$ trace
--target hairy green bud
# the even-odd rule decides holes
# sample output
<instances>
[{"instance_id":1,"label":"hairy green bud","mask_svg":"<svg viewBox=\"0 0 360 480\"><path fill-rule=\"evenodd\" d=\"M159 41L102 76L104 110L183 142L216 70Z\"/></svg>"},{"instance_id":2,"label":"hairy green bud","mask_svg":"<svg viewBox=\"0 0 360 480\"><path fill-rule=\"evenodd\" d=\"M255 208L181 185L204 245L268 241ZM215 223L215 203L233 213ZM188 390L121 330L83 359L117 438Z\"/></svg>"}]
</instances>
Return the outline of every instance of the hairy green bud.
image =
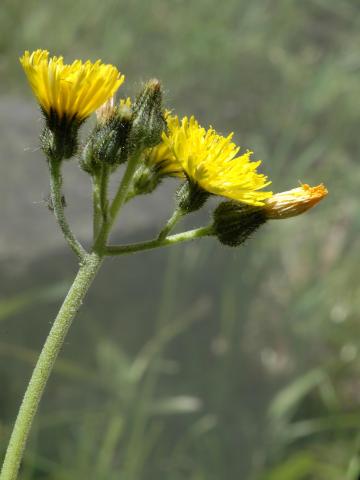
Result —
<instances>
[{"instance_id":1,"label":"hairy green bud","mask_svg":"<svg viewBox=\"0 0 360 480\"><path fill-rule=\"evenodd\" d=\"M178 202L178 206L185 214L193 212L200 209L205 203L211 194L204 190L197 184L189 180L188 180L181 185L176 194Z\"/></svg>"},{"instance_id":2,"label":"hairy green bud","mask_svg":"<svg viewBox=\"0 0 360 480\"><path fill-rule=\"evenodd\" d=\"M215 210L213 215L214 221L213 227L215 235L216 235L221 243L228 246L238 246L244 242L262 225L267 221L266 212L260 207L256 207L245 204L241 204L236 202L228 201L220 204Z\"/></svg>"},{"instance_id":3,"label":"hairy green bud","mask_svg":"<svg viewBox=\"0 0 360 480\"><path fill-rule=\"evenodd\" d=\"M128 156L128 139L131 128L131 113L128 109L114 108L113 113L103 120L98 122L93 130L83 151L80 163L82 168L90 174L95 173L104 163L115 167L126 161Z\"/></svg>"},{"instance_id":4,"label":"hairy green bud","mask_svg":"<svg viewBox=\"0 0 360 480\"><path fill-rule=\"evenodd\" d=\"M166 127L166 123L163 115L162 100L162 91L160 82L154 78L146 83L142 91L137 98L133 106L133 120L131 134L131 140L134 149L153 147L160 143L162 133Z\"/></svg>"},{"instance_id":5,"label":"hairy green bud","mask_svg":"<svg viewBox=\"0 0 360 480\"><path fill-rule=\"evenodd\" d=\"M135 173L133 180L133 187L132 196L152 193L159 184L163 177L159 176L158 172L153 166L149 166L145 164L140 164L140 165Z\"/></svg>"},{"instance_id":6,"label":"hairy green bud","mask_svg":"<svg viewBox=\"0 0 360 480\"><path fill-rule=\"evenodd\" d=\"M40 141L41 147L47 157L59 162L65 159L69 159L77 153L78 147L78 132L82 122L80 122L75 119L70 119L65 116L64 115L60 121L56 113L57 112L51 110L50 114L45 116L46 124L40 136Z\"/></svg>"}]
</instances>

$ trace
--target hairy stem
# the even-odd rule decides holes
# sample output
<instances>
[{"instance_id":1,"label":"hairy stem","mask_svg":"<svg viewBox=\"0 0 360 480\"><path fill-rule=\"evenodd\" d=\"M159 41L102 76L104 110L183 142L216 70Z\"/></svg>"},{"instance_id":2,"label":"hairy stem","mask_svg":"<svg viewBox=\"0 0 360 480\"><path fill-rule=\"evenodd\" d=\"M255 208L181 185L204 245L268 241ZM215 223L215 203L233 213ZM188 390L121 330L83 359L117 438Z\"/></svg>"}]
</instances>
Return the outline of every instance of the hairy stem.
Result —
<instances>
[{"instance_id":1,"label":"hairy stem","mask_svg":"<svg viewBox=\"0 0 360 480\"><path fill-rule=\"evenodd\" d=\"M92 178L93 183L93 187L92 191L93 195L93 239L97 238L101 226L102 214L101 216L100 195L100 185L99 178L96 174Z\"/></svg>"},{"instance_id":2,"label":"hairy stem","mask_svg":"<svg viewBox=\"0 0 360 480\"><path fill-rule=\"evenodd\" d=\"M167 222L163 229L161 230L159 234L158 239L161 240L167 237L167 236L175 226L182 217L184 214L183 210L179 208L176 208L173 213L169 220Z\"/></svg>"},{"instance_id":3,"label":"hairy stem","mask_svg":"<svg viewBox=\"0 0 360 480\"><path fill-rule=\"evenodd\" d=\"M168 237L163 239L156 239L144 242L126 245L119 246L115 246L109 245L105 251L105 255L111 256L116 255L122 255L147 250L168 246L193 240L206 236L210 236L213 235L213 231L212 224L208 226L199 228L191 230L174 235Z\"/></svg>"},{"instance_id":4,"label":"hairy stem","mask_svg":"<svg viewBox=\"0 0 360 480\"><path fill-rule=\"evenodd\" d=\"M46 384L70 326L102 262L102 257L94 254L87 254L71 287L62 305L51 329L40 355L25 393L10 439L0 476L0 480L16 480L26 442Z\"/></svg>"},{"instance_id":5,"label":"hairy stem","mask_svg":"<svg viewBox=\"0 0 360 480\"><path fill-rule=\"evenodd\" d=\"M119 212L121 208L126 201L127 197L131 184L131 182L141 157L137 152L129 158L125 172L117 192L114 198L109 210L109 214L107 220L103 225L101 231L100 231L94 246L94 251L100 251L104 248L109 234Z\"/></svg>"},{"instance_id":6,"label":"hairy stem","mask_svg":"<svg viewBox=\"0 0 360 480\"><path fill-rule=\"evenodd\" d=\"M62 185L61 164L60 162L49 159L50 175L50 183L52 207L56 218L62 231L64 236L70 247L81 261L87 253L73 233L65 217L62 190Z\"/></svg>"},{"instance_id":7,"label":"hairy stem","mask_svg":"<svg viewBox=\"0 0 360 480\"><path fill-rule=\"evenodd\" d=\"M109 166L105 164L102 167L101 175L100 180L100 203L102 218L104 223L105 223L107 219L108 209L108 194L109 176L110 172L109 171Z\"/></svg>"}]
</instances>

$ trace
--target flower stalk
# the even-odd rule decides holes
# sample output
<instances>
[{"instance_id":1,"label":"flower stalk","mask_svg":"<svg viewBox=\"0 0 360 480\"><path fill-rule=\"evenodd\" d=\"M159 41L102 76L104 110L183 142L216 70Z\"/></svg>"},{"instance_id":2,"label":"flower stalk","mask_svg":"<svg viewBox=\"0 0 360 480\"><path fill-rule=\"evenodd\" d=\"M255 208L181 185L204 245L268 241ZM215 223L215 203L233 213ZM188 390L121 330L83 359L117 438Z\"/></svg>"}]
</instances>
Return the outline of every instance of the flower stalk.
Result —
<instances>
[{"instance_id":1,"label":"flower stalk","mask_svg":"<svg viewBox=\"0 0 360 480\"><path fill-rule=\"evenodd\" d=\"M157 239L161 240L167 237L168 235L184 215L184 211L180 208L179 207L174 210L174 211L172 215L169 219L166 224L160 232Z\"/></svg>"},{"instance_id":2,"label":"flower stalk","mask_svg":"<svg viewBox=\"0 0 360 480\"><path fill-rule=\"evenodd\" d=\"M54 212L57 221L69 246L81 261L83 260L87 252L76 238L71 229L66 219L64 209L64 203L62 191L62 184L61 163L56 160L49 158L48 162L50 170L50 180L51 202L51 206Z\"/></svg>"},{"instance_id":3,"label":"flower stalk","mask_svg":"<svg viewBox=\"0 0 360 480\"><path fill-rule=\"evenodd\" d=\"M105 255L110 256L115 256L127 254L169 246L175 245L181 243L187 242L204 237L214 235L213 226L209 225L166 237L162 239L158 238L153 240L126 245L114 246L116 245L109 245L105 251Z\"/></svg>"},{"instance_id":4,"label":"flower stalk","mask_svg":"<svg viewBox=\"0 0 360 480\"><path fill-rule=\"evenodd\" d=\"M101 254L105 247L108 236L121 208L126 201L128 193L131 187L131 183L141 156L136 152L128 161L127 167L117 192L109 209L107 221L104 222L94 245L94 250Z\"/></svg>"},{"instance_id":5,"label":"flower stalk","mask_svg":"<svg viewBox=\"0 0 360 480\"><path fill-rule=\"evenodd\" d=\"M102 218L101 205L101 201L100 199L101 195L100 191L101 185L99 177L97 175L93 175L92 180L92 191L93 213L93 238L97 238L99 231L101 227Z\"/></svg>"}]
</instances>

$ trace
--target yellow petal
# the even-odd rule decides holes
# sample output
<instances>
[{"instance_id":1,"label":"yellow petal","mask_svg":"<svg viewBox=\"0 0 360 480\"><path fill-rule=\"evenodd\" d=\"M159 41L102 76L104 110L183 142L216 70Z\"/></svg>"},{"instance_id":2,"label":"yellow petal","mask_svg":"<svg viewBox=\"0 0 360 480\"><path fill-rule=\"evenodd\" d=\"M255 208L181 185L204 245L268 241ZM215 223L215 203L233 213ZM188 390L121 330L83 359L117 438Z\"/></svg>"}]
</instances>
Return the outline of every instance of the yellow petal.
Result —
<instances>
[{"instance_id":1,"label":"yellow petal","mask_svg":"<svg viewBox=\"0 0 360 480\"><path fill-rule=\"evenodd\" d=\"M60 122L65 117L70 120L76 119L81 122L113 96L124 80L124 76L114 66L103 64L99 60L94 63L88 61L84 63L80 60L76 60L70 65L64 65L62 56L49 58L49 52L45 50L37 50L31 53L26 50L20 60L34 94L45 114L49 116L55 113Z\"/></svg>"},{"instance_id":2,"label":"yellow petal","mask_svg":"<svg viewBox=\"0 0 360 480\"><path fill-rule=\"evenodd\" d=\"M329 192L323 184L312 187L307 184L302 184L301 186L288 191L275 194L265 202L265 209L268 219L283 219L292 217L303 213L313 207L325 197Z\"/></svg>"}]
</instances>

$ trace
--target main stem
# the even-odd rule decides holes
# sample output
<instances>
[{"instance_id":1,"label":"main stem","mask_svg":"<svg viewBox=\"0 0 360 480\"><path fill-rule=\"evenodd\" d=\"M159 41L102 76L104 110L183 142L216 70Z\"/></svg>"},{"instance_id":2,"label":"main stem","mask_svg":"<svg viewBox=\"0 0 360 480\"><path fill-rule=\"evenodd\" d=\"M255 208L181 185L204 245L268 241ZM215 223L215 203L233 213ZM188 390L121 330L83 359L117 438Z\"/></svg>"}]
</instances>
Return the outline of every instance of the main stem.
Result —
<instances>
[{"instance_id":1,"label":"main stem","mask_svg":"<svg viewBox=\"0 0 360 480\"><path fill-rule=\"evenodd\" d=\"M77 240L65 219L61 189L62 184L61 163L49 158L51 185L51 195L54 212L65 238L72 249L80 259L81 267L65 299L41 352L27 388L12 432L0 475L0 480L16 480L28 436L48 379L71 324L103 260L107 238L117 215L126 198L132 178L137 166L139 155L134 155L129 162L119 189L110 208L110 219L104 218L105 208L107 211L107 172L103 172L100 184L96 183L94 195L95 204L95 232L98 226L100 212L103 217L103 223L92 253L88 254Z\"/></svg>"},{"instance_id":2,"label":"main stem","mask_svg":"<svg viewBox=\"0 0 360 480\"><path fill-rule=\"evenodd\" d=\"M16 480L26 442L45 387L59 352L62 346L67 333L78 310L102 262L102 257L94 253L86 255L77 275L66 297L56 318L37 362L23 399L12 433L5 457L0 476L0 480Z\"/></svg>"}]
</instances>

